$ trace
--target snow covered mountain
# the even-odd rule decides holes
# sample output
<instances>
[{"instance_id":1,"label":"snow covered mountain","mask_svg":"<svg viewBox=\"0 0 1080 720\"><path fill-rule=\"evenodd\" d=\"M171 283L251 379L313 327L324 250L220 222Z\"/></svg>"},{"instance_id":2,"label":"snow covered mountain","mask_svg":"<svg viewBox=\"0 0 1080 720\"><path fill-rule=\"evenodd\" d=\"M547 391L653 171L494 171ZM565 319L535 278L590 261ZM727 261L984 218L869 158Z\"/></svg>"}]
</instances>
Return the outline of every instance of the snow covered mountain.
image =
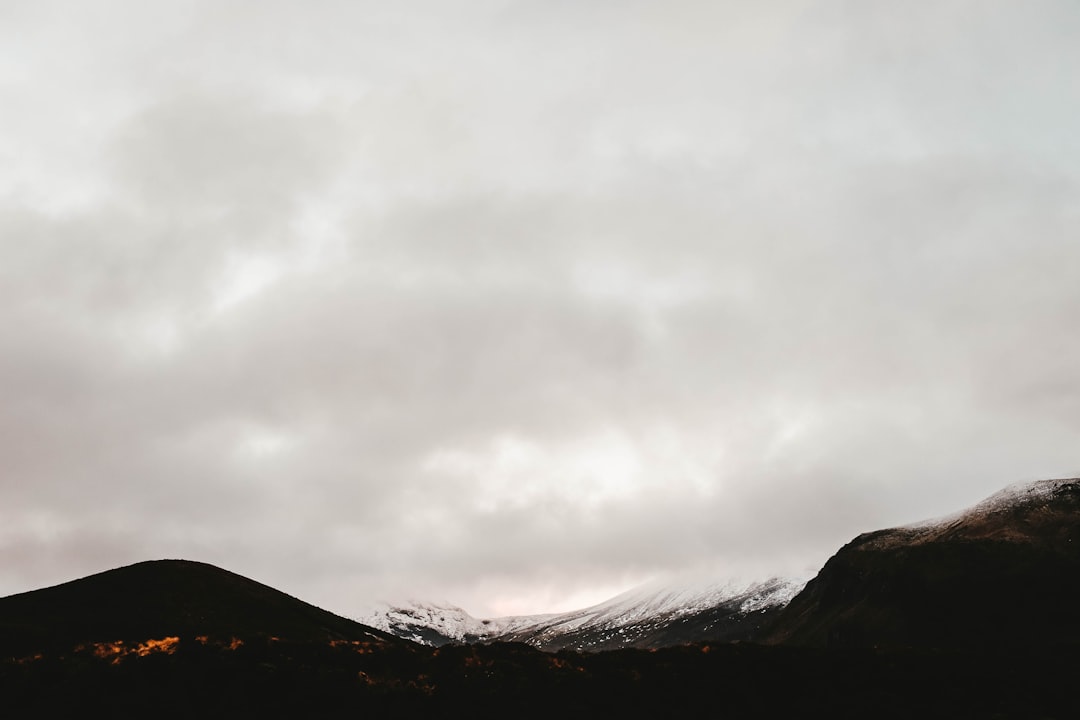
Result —
<instances>
[{"instance_id":1,"label":"snow covered mountain","mask_svg":"<svg viewBox=\"0 0 1080 720\"><path fill-rule=\"evenodd\" d=\"M1015 541L1043 539L1044 527L1062 515L1069 521L1075 521L1075 517L1066 503L1080 492L1080 479L1052 479L1012 484L970 507L949 515L861 536L865 546L880 549L910 545L923 545L950 539L978 540L990 538Z\"/></svg>"},{"instance_id":2,"label":"snow covered mountain","mask_svg":"<svg viewBox=\"0 0 1080 720\"><path fill-rule=\"evenodd\" d=\"M696 641L733 641L753 638L767 622L805 586L806 579L774 578L763 582L745 583L697 582L672 587L658 582L636 588L597 605L581 610L556 614L477 619L456 606L417 602L384 606L361 618L361 622L404 638L436 646L453 643L524 642L548 651L564 649L595 651L629 647L656 648Z\"/></svg>"},{"instance_id":3,"label":"snow covered mountain","mask_svg":"<svg viewBox=\"0 0 1080 720\"><path fill-rule=\"evenodd\" d=\"M516 616L493 619L477 619L461 608L453 605L418 601L411 601L403 604L384 604L363 617L362 623L384 630L399 637L434 646L494 641L505 633L517 631L557 615Z\"/></svg>"},{"instance_id":4,"label":"snow covered mountain","mask_svg":"<svg viewBox=\"0 0 1080 720\"><path fill-rule=\"evenodd\" d=\"M785 609L763 640L770 643L827 647L875 647L994 648L1080 642L1080 516L1080 478L1015 484L956 514L916 524L862 534L840 549Z\"/></svg>"}]
</instances>

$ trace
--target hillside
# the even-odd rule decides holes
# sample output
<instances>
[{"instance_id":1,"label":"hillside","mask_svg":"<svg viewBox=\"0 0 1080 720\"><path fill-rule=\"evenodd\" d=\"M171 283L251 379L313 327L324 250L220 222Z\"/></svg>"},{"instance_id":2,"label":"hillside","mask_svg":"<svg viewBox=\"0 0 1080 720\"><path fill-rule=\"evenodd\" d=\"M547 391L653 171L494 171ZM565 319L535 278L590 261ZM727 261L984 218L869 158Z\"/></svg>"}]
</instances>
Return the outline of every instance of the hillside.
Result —
<instances>
[{"instance_id":1,"label":"hillside","mask_svg":"<svg viewBox=\"0 0 1080 720\"><path fill-rule=\"evenodd\" d=\"M187 561L149 561L0 600L0 686L4 691L3 709L11 716L69 717L92 713L183 718L274 716L328 717L351 713L382 717L579 718L633 715L751 717L1044 718L1080 716L1080 696L1073 690L1080 664L1078 620L1080 481L1066 480L1016 486L950 518L861 535L839 551L810 583L784 607L793 587L779 584L741 588L643 588L570 617L548 616L533 627L566 633L593 628L601 638L617 620L624 631L672 616L706 622L707 610L727 603L748 617L765 608L781 609L764 645L745 642L694 642L667 648L545 652L521 642L426 647L337 616L267 586L213 566ZM484 627L484 621L444 614L442 630ZM500 631L522 632L526 627L507 622Z\"/></svg>"},{"instance_id":2,"label":"hillside","mask_svg":"<svg viewBox=\"0 0 1080 720\"><path fill-rule=\"evenodd\" d=\"M860 535L838 551L781 614L766 640L770 643L824 647L900 647L979 648L1010 646L1043 646L1080 641L1080 515L1080 479L1066 479L1018 485L1006 489L967 510L942 519Z\"/></svg>"},{"instance_id":3,"label":"hillside","mask_svg":"<svg viewBox=\"0 0 1080 720\"><path fill-rule=\"evenodd\" d=\"M161 560L136 563L51 587L0 598L0 652L7 654L47 650L65 650L81 643L123 640L140 641L150 638L207 636L212 637L276 637L296 641L365 640L398 640L383 632L333 614L260 583L205 563L180 560Z\"/></svg>"}]
</instances>

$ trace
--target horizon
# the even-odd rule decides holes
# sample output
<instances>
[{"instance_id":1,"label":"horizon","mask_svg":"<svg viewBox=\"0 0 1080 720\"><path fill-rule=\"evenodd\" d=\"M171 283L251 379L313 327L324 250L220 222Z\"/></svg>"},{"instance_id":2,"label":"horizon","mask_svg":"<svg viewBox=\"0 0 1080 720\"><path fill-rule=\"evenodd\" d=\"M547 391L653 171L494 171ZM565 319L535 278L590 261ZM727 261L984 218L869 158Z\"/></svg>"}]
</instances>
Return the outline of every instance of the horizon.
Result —
<instances>
[{"instance_id":1,"label":"horizon","mask_svg":"<svg viewBox=\"0 0 1080 720\"><path fill-rule=\"evenodd\" d=\"M348 619L363 621L376 612L416 604L461 610L474 619L482 620L529 616L542 617L587 610L645 591L701 589L722 586L748 587L773 580L794 581L804 585L818 574L820 567L805 566L800 571L788 574L744 575L725 575L699 569L664 574L608 594L598 594L586 601L570 601L564 606L540 613L530 612L504 612L493 615L477 615L449 600L413 597L385 598L374 601L352 613L338 612L332 608L323 608ZM145 558L125 565L93 571L86 575L1 595L0 599L7 597L51 588L135 565L160 562L174 562L202 564L255 581L277 590L281 590L229 568L218 566L198 558ZM1051 478L1042 480L1012 483L976 503L943 515L895 527L916 527L948 521L983 506L995 498L1010 497L1012 491L1037 485L1074 481L1079 478ZM290 592L291 596L305 602L304 595Z\"/></svg>"},{"instance_id":2,"label":"horizon","mask_svg":"<svg viewBox=\"0 0 1080 720\"><path fill-rule=\"evenodd\" d=\"M463 3L276 2L253 8L194 0L155 2L13 1L0 10L0 367L0 597L152 558L190 557L252 578L348 618L382 598L446 600L478 617L577 610L659 577L709 572L720 578L786 574L817 566L858 533L946 516L1015 483L1080 475L1080 334L1080 242L1080 89L1069 70L1080 65L1080 6L1063 0L947 2L913 6L884 2L555 3L538 0L468 0Z\"/></svg>"}]
</instances>

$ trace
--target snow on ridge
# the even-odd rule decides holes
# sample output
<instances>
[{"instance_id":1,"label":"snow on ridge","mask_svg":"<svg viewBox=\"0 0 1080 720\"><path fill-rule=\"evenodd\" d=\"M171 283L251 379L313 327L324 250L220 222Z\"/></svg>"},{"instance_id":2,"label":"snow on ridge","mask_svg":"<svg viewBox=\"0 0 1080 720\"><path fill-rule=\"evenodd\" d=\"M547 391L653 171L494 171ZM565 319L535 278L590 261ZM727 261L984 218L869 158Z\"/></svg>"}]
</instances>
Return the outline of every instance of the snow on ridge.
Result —
<instances>
[{"instance_id":1,"label":"snow on ridge","mask_svg":"<svg viewBox=\"0 0 1080 720\"><path fill-rule=\"evenodd\" d=\"M986 514L1006 510L1017 505L1045 501L1061 488L1070 485L1080 484L1080 477L1070 479L1056 479L1014 483L987 498L970 509L969 513L982 513Z\"/></svg>"},{"instance_id":2,"label":"snow on ridge","mask_svg":"<svg viewBox=\"0 0 1080 720\"><path fill-rule=\"evenodd\" d=\"M782 578L776 580L771 586L766 588L764 592L749 596L740 606L740 611L745 613L754 612L768 608L787 605L807 584L809 578Z\"/></svg>"},{"instance_id":3,"label":"snow on ridge","mask_svg":"<svg viewBox=\"0 0 1080 720\"><path fill-rule=\"evenodd\" d=\"M947 515L901 526L895 529L903 531L913 531L919 534L943 528L971 518L1001 513L1018 506L1044 501L1049 498L1062 487L1080 484L1080 478L1069 478L1018 482L1009 485L972 506Z\"/></svg>"},{"instance_id":4,"label":"snow on ridge","mask_svg":"<svg viewBox=\"0 0 1080 720\"><path fill-rule=\"evenodd\" d=\"M358 622L422 643L426 643L422 630L431 630L454 642L483 641L544 620L552 615L513 616L488 619L476 619L465 610L452 604L410 600L402 603L383 602L369 612L359 617Z\"/></svg>"},{"instance_id":5,"label":"snow on ridge","mask_svg":"<svg viewBox=\"0 0 1080 720\"><path fill-rule=\"evenodd\" d=\"M674 584L656 581L631 589L605 602L581 612L588 612L593 618L626 622L663 615L673 618L685 616L743 598L742 605L756 601L754 609L760 609L782 603L789 592L792 598L804 584L806 580L782 580L776 579L752 581L741 579L730 579L722 582L713 580ZM786 589L778 594L773 587L779 583Z\"/></svg>"},{"instance_id":6,"label":"snow on ridge","mask_svg":"<svg viewBox=\"0 0 1080 720\"><path fill-rule=\"evenodd\" d=\"M359 618L359 622L418 641L423 641L416 629L422 628L431 629L453 640L461 640L480 623L462 609L453 605L414 601L401 604L383 603L377 608Z\"/></svg>"},{"instance_id":7,"label":"snow on ridge","mask_svg":"<svg viewBox=\"0 0 1080 720\"><path fill-rule=\"evenodd\" d=\"M1062 488L1080 485L1080 478L1067 478L1013 483L968 508L946 515L861 536L861 547L869 549L883 549L903 544L932 542L950 533L975 528L984 521L999 515L1004 515L1015 509L1044 503Z\"/></svg>"},{"instance_id":8,"label":"snow on ridge","mask_svg":"<svg viewBox=\"0 0 1080 720\"><path fill-rule=\"evenodd\" d=\"M784 605L804 587L809 578L773 578L763 581L729 580L720 583L715 580L677 583L656 581L629 590L607 601L583 610L564 614L556 617L534 630L541 639L549 639L565 633L588 631L603 631L617 633L643 623L663 624L725 605L731 606L743 614Z\"/></svg>"},{"instance_id":9,"label":"snow on ridge","mask_svg":"<svg viewBox=\"0 0 1080 720\"><path fill-rule=\"evenodd\" d=\"M809 578L795 578L774 578L763 581L730 580L719 582L715 580L677 583L656 581L631 589L604 602L580 610L554 614L476 619L457 606L414 601L401 605L388 604L360 618L361 622L418 642L430 642L431 630L453 642L481 642L505 638L543 641L568 633L599 630L615 632L636 624L650 622L668 622L724 605L736 607L743 614L787 604L804 586Z\"/></svg>"}]
</instances>

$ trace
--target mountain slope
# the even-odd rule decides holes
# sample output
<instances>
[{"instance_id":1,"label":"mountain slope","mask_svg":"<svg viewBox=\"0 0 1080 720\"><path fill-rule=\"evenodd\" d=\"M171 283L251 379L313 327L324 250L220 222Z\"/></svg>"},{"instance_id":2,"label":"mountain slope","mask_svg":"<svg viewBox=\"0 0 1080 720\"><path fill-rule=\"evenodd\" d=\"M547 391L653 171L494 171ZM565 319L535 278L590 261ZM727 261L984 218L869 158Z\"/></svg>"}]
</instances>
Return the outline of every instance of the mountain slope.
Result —
<instances>
[{"instance_id":1,"label":"mountain slope","mask_svg":"<svg viewBox=\"0 0 1080 720\"><path fill-rule=\"evenodd\" d=\"M1080 642L1080 539L1080 479L1044 481L1013 486L956 515L925 523L862 534L839 550L782 613L768 635L767 642L824 647L957 647L1028 646Z\"/></svg>"},{"instance_id":2,"label":"mountain slope","mask_svg":"<svg viewBox=\"0 0 1080 720\"><path fill-rule=\"evenodd\" d=\"M399 637L435 647L452 644L465 644L491 642L495 641L505 634L528 628L558 615L511 616L493 619L478 619L469 614L466 610L450 604L418 601L396 604L385 604L360 617L359 621Z\"/></svg>"},{"instance_id":3,"label":"mountain slope","mask_svg":"<svg viewBox=\"0 0 1080 720\"><path fill-rule=\"evenodd\" d=\"M0 649L6 652L37 651L49 648L69 648L80 643L121 640L140 640L170 636L274 636L296 641L361 640L386 640L393 636L321 609L265 585L208 564L179 560L161 560L138 563L51 587L0 598Z\"/></svg>"},{"instance_id":4,"label":"mountain slope","mask_svg":"<svg viewBox=\"0 0 1080 720\"><path fill-rule=\"evenodd\" d=\"M803 585L800 581L774 579L748 585L711 583L671 588L656 584L631 590L597 606L538 621L530 626L500 634L499 640L523 641L545 650L569 649L595 651L628 647L655 648L700 641L725 641L750 639Z\"/></svg>"},{"instance_id":5,"label":"mountain slope","mask_svg":"<svg viewBox=\"0 0 1080 720\"><path fill-rule=\"evenodd\" d=\"M727 641L752 639L803 586L803 580L773 579L765 582L745 584L702 582L671 587L658 583L634 589L603 603L581 610L558 614L509 617L481 620L454 606L415 602L408 605L388 606L361 619L365 622L404 638L433 645L503 641L524 642L549 652L566 649L592 651L625 648L657 648L699 641Z\"/></svg>"}]
</instances>

